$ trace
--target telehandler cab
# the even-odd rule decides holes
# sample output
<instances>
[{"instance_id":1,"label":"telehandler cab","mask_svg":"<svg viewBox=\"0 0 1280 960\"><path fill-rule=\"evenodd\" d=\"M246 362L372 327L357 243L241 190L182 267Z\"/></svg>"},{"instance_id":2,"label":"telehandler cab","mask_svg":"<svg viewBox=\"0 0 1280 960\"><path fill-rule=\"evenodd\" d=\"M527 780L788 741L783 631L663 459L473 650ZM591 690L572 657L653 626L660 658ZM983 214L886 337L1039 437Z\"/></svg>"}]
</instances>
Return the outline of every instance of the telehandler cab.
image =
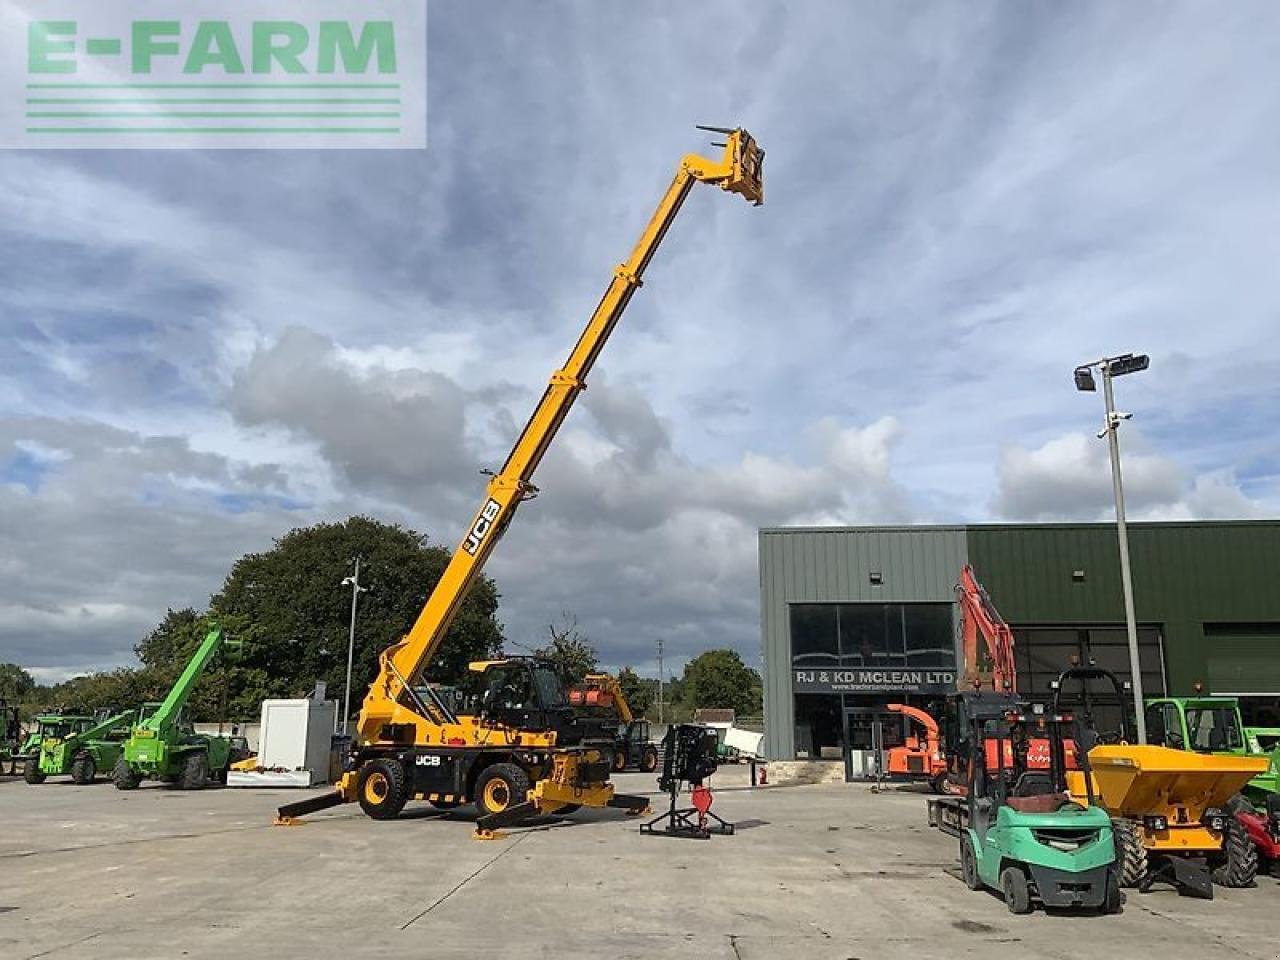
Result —
<instances>
[{"instance_id":1,"label":"telehandler cab","mask_svg":"<svg viewBox=\"0 0 1280 960\"><path fill-rule=\"evenodd\" d=\"M960 860L965 884L972 890L987 888L1000 890L1012 914L1030 913L1036 900L1048 907L1083 907L1118 913L1122 904L1110 817L1091 803L1077 803L1067 794L1065 741L1074 719L1038 704L1026 704L1007 694L990 693L968 699L964 720L967 725L966 795L929 798L929 823L960 839ZM1032 742L1043 745L1048 765L1031 764Z\"/></svg>"},{"instance_id":2,"label":"telehandler cab","mask_svg":"<svg viewBox=\"0 0 1280 960\"><path fill-rule=\"evenodd\" d=\"M528 711L499 693L473 715L459 713L420 676L437 654L460 605L521 503L537 495L534 473L585 384L588 374L642 281L644 273L695 183L707 183L759 205L763 202L763 151L745 129L706 128L724 136L719 158L687 154L627 261L617 266L603 296L563 366L556 371L502 467L490 478L485 498L408 635L381 653L378 673L363 702L342 777L333 793L279 807L277 823L286 824L305 814L355 800L372 819L395 819L409 799L422 798L445 808L473 801L481 814L476 823L479 837L538 813L565 813L582 806L622 808L633 814L647 809L647 799L615 795L610 778L613 739L586 739L580 726L564 726L558 706L566 696L551 671L507 661L472 664L472 669L487 676L486 691L499 679L495 671L519 671L539 698Z\"/></svg>"},{"instance_id":3,"label":"telehandler cab","mask_svg":"<svg viewBox=\"0 0 1280 960\"><path fill-rule=\"evenodd\" d=\"M1067 776L1072 797L1081 802L1097 803L1113 817L1122 884L1146 892L1158 880L1173 884L1181 894L1212 899L1214 882L1227 887L1252 887L1257 869L1257 852L1246 832L1228 810L1228 802L1250 779L1266 770L1266 758L1201 755L1164 746L1130 743L1127 687L1111 672L1093 665L1068 668L1054 682L1054 712L1069 709L1076 715L1075 754L1080 768ZM1114 728L1099 728L1099 718L1109 714L1117 719ZM1070 681L1079 688L1069 707L1065 690ZM1089 685L1097 681L1106 685L1101 695Z\"/></svg>"}]
</instances>

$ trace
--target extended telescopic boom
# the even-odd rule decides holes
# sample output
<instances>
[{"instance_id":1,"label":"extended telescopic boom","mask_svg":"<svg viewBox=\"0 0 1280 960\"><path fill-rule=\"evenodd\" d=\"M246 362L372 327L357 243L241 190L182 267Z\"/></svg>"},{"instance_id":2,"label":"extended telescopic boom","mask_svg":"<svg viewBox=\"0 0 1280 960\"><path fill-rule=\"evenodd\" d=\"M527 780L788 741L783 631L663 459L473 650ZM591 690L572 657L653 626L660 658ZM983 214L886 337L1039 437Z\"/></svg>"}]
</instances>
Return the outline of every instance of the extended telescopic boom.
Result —
<instances>
[{"instance_id":1,"label":"extended telescopic boom","mask_svg":"<svg viewBox=\"0 0 1280 960\"><path fill-rule=\"evenodd\" d=\"M715 160L690 153L683 158L674 178L628 259L614 270L614 276L564 366L554 372L541 399L500 471L490 479L485 499L407 637L381 654L379 672L364 702L357 728L362 742L377 740L384 724L391 721L395 706L437 651L463 599L521 502L537 493L531 481L537 467L576 398L586 385L585 379L643 277L645 271L692 186L700 181L743 196L757 206L763 202L762 168L764 153L745 129L707 128L724 134L723 154ZM443 703L421 701L411 689L407 695L419 709L448 716Z\"/></svg>"}]
</instances>

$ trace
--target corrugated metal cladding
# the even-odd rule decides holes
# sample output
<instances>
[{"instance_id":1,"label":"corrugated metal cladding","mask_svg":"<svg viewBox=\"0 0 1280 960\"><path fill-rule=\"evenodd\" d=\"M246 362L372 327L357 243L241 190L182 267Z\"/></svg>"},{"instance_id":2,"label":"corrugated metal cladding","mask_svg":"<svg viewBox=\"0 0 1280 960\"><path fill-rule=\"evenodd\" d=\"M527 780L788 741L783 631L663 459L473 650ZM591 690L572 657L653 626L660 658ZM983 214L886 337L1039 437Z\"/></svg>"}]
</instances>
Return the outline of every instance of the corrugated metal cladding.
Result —
<instances>
[{"instance_id":1,"label":"corrugated metal cladding","mask_svg":"<svg viewBox=\"0 0 1280 960\"><path fill-rule=\"evenodd\" d=\"M835 602L951 602L954 598L953 587L967 558L964 527L885 527L881 528L786 528L762 529L759 534L759 551L766 729L765 750L770 758L794 757L794 710L788 605L794 603ZM871 584L871 573L880 573L881 585Z\"/></svg>"},{"instance_id":2,"label":"corrugated metal cladding","mask_svg":"<svg viewBox=\"0 0 1280 960\"><path fill-rule=\"evenodd\" d=\"M1208 682L1213 639L1206 639L1205 624L1280 624L1280 522L1270 521L1130 524L1130 543L1136 613L1139 622L1159 624L1164 638L1166 671L1171 694L1188 694L1196 681ZM1120 585L1117 534L1112 524L1080 525L982 525L968 527L969 558L1005 619L1013 624L1092 623L1121 623L1124 617Z\"/></svg>"},{"instance_id":3,"label":"corrugated metal cladding","mask_svg":"<svg viewBox=\"0 0 1280 960\"><path fill-rule=\"evenodd\" d=\"M949 602L962 564L971 562L1005 620L1016 626L1122 624L1124 619L1115 525L1106 523L905 527L763 529L759 534L762 634L765 673L766 749L770 758L794 757L794 720L788 604L810 602ZM1244 642L1229 638L1248 635L1253 652L1270 642L1280 621L1280 521L1135 523L1129 526L1138 621L1159 626L1164 640L1166 677L1170 694L1189 694L1195 682L1244 682L1231 652ZM882 574L882 586L870 584L871 572Z\"/></svg>"}]
</instances>

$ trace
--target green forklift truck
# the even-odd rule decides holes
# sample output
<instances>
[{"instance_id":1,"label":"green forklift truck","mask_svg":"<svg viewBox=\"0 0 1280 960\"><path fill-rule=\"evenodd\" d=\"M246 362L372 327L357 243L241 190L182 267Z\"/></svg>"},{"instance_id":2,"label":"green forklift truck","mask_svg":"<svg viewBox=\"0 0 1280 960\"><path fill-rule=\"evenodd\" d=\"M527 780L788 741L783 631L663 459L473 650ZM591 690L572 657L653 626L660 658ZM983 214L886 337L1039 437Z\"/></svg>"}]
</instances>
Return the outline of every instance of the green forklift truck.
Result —
<instances>
[{"instance_id":1,"label":"green forklift truck","mask_svg":"<svg viewBox=\"0 0 1280 960\"><path fill-rule=\"evenodd\" d=\"M25 747L24 780L31 785L43 783L49 776L70 775L75 784L86 785L93 783L99 773L111 770L119 757L123 740L128 734L134 710L94 716L59 714L46 714L36 717L36 729Z\"/></svg>"},{"instance_id":2,"label":"green forklift truck","mask_svg":"<svg viewBox=\"0 0 1280 960\"><path fill-rule=\"evenodd\" d=\"M958 838L962 877L970 890L998 889L1012 914L1030 913L1037 901L1047 908L1081 907L1107 913L1120 913L1122 902L1111 821L1104 809L1072 803L1067 791L1065 742L1074 722L1070 715L1052 713L1043 704L1022 702L1010 694L988 692L961 695L967 733L966 796L931 797L928 803L930 825Z\"/></svg>"},{"instance_id":3,"label":"green forklift truck","mask_svg":"<svg viewBox=\"0 0 1280 960\"><path fill-rule=\"evenodd\" d=\"M133 790L145 779L163 780L186 790L203 789L211 779L225 784L229 766L232 761L232 738L197 734L187 718L186 706L192 691L206 667L225 642L222 628L213 626L163 701L143 705L114 767L112 778L117 790Z\"/></svg>"}]
</instances>

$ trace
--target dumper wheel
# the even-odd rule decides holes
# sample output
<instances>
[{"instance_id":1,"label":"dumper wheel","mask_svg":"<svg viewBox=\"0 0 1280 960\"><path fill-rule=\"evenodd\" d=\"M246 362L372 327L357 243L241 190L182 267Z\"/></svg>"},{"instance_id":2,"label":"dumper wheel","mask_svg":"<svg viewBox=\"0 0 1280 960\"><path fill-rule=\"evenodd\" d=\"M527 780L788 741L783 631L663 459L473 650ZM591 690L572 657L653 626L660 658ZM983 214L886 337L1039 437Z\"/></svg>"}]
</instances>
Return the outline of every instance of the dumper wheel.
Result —
<instances>
[{"instance_id":1,"label":"dumper wheel","mask_svg":"<svg viewBox=\"0 0 1280 960\"><path fill-rule=\"evenodd\" d=\"M398 761L390 759L377 759L366 764L361 768L357 781L357 795L361 807L370 818L381 820L390 820L398 816L408 799L408 787L404 766Z\"/></svg>"},{"instance_id":2,"label":"dumper wheel","mask_svg":"<svg viewBox=\"0 0 1280 960\"><path fill-rule=\"evenodd\" d=\"M121 755L114 766L111 779L118 790L131 790L137 788L142 778L133 772L123 755Z\"/></svg>"},{"instance_id":3,"label":"dumper wheel","mask_svg":"<svg viewBox=\"0 0 1280 960\"><path fill-rule=\"evenodd\" d=\"M642 772L649 773L653 772L656 768L658 758L656 749L652 747L646 747L641 757L640 768Z\"/></svg>"},{"instance_id":4,"label":"dumper wheel","mask_svg":"<svg viewBox=\"0 0 1280 960\"><path fill-rule=\"evenodd\" d=\"M530 782L527 774L521 767L510 763L497 763L485 769L478 778L474 790L475 804L481 816L503 812L513 805L525 802L530 788Z\"/></svg>"},{"instance_id":5,"label":"dumper wheel","mask_svg":"<svg viewBox=\"0 0 1280 960\"><path fill-rule=\"evenodd\" d=\"M1221 886L1231 888L1242 888L1254 886L1258 867L1258 853L1256 847L1239 821L1232 817L1227 820L1227 826L1223 838L1223 854L1213 872L1213 881Z\"/></svg>"},{"instance_id":6,"label":"dumper wheel","mask_svg":"<svg viewBox=\"0 0 1280 960\"><path fill-rule=\"evenodd\" d=\"M1142 840L1141 827L1137 821L1121 818L1114 818L1112 822L1116 853L1119 869L1119 880L1122 887L1138 887L1146 877L1148 870L1148 855Z\"/></svg>"},{"instance_id":7,"label":"dumper wheel","mask_svg":"<svg viewBox=\"0 0 1280 960\"><path fill-rule=\"evenodd\" d=\"M72 779L76 784L83 785L92 784L96 776L96 764L91 756L85 755L76 758L73 762L70 771Z\"/></svg>"},{"instance_id":8,"label":"dumper wheel","mask_svg":"<svg viewBox=\"0 0 1280 960\"><path fill-rule=\"evenodd\" d=\"M967 887L971 890L981 890L983 885L978 872L976 860L976 854L973 847L971 838L966 834L960 839L960 855L962 875Z\"/></svg>"},{"instance_id":9,"label":"dumper wheel","mask_svg":"<svg viewBox=\"0 0 1280 960\"><path fill-rule=\"evenodd\" d=\"M24 779L27 784L36 785L42 783L46 779L46 775L39 769L39 761L37 756L33 756L24 761Z\"/></svg>"},{"instance_id":10,"label":"dumper wheel","mask_svg":"<svg viewBox=\"0 0 1280 960\"><path fill-rule=\"evenodd\" d=\"M197 750L190 753L183 759L177 787L182 790L199 790L205 787L209 778L209 767L207 754L201 750Z\"/></svg>"},{"instance_id":11,"label":"dumper wheel","mask_svg":"<svg viewBox=\"0 0 1280 960\"><path fill-rule=\"evenodd\" d=\"M1009 911L1014 914L1025 914L1030 913L1032 909L1028 882L1025 873L1018 867L1011 866L1005 868L1000 875L1000 886Z\"/></svg>"}]
</instances>

